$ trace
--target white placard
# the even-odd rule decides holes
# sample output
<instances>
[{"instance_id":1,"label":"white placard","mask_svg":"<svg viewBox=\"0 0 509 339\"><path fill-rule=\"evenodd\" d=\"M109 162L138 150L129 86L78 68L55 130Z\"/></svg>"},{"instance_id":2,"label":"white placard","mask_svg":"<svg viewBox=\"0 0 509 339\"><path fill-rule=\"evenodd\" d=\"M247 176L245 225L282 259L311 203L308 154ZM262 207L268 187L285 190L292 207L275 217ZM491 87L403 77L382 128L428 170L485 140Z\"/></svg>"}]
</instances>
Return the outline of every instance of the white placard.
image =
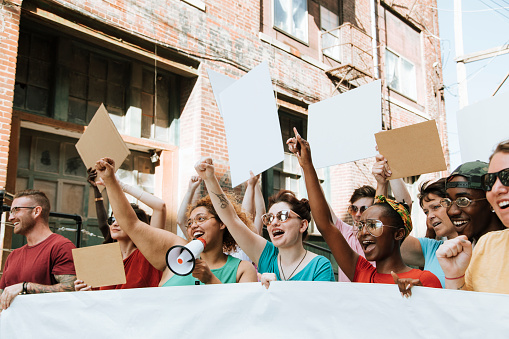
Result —
<instances>
[{"instance_id":1,"label":"white placard","mask_svg":"<svg viewBox=\"0 0 509 339\"><path fill-rule=\"evenodd\" d=\"M222 109L228 148L232 186L234 187L249 179L251 170L256 175L283 161L284 157L284 150L276 103L272 86L268 64L263 62L233 84L221 92L220 99Z\"/></svg>"},{"instance_id":2,"label":"white placard","mask_svg":"<svg viewBox=\"0 0 509 339\"><path fill-rule=\"evenodd\" d=\"M509 330L507 318L509 299L507 295L416 287L412 289L413 295L408 299L402 298L396 285L383 284L285 281L272 283L268 291L258 283L247 283L80 292L71 292L25 295L17 296L9 308L2 312L0 319L0 338L180 338L184 339L223 338L370 338L505 338Z\"/></svg>"},{"instance_id":3,"label":"white placard","mask_svg":"<svg viewBox=\"0 0 509 339\"><path fill-rule=\"evenodd\" d=\"M458 111L457 116L458 136L461 154L461 159L462 163L479 160L489 162L489 157L499 142L509 139L509 92L505 92L468 106Z\"/></svg>"},{"instance_id":4,"label":"white placard","mask_svg":"<svg viewBox=\"0 0 509 339\"><path fill-rule=\"evenodd\" d=\"M223 115L222 110L220 99L220 93L234 83L236 80L225 75L211 70L207 70L208 75L211 85L216 102L221 116Z\"/></svg>"},{"instance_id":5,"label":"white placard","mask_svg":"<svg viewBox=\"0 0 509 339\"><path fill-rule=\"evenodd\" d=\"M358 88L311 105L309 107L308 132L307 136L312 152L313 162L316 168L321 168L376 156L376 143L374 135L382 129L381 120L381 79Z\"/></svg>"}]
</instances>

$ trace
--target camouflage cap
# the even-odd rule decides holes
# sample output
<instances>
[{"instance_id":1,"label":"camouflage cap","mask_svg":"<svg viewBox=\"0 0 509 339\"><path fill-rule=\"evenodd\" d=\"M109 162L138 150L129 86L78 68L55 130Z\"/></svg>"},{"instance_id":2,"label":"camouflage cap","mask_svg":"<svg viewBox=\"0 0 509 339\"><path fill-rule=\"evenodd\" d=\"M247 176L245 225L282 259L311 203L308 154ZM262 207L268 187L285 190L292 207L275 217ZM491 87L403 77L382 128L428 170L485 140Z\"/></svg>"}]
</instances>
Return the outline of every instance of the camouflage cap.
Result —
<instances>
[{"instance_id":1,"label":"camouflage cap","mask_svg":"<svg viewBox=\"0 0 509 339\"><path fill-rule=\"evenodd\" d=\"M446 181L446 189L455 187L477 189L482 189L481 180L482 176L488 172L488 163L480 161L475 161L471 162L468 162L461 165L453 171ZM450 182L455 176L462 176L467 179L467 182Z\"/></svg>"}]
</instances>

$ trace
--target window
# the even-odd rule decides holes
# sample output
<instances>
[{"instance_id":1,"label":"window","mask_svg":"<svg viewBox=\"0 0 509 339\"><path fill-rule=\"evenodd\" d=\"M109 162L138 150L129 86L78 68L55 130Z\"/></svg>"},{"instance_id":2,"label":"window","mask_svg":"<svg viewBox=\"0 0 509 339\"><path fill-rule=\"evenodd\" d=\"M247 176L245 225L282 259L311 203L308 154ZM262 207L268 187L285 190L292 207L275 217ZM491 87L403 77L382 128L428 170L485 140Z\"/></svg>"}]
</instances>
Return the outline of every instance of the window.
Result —
<instances>
[{"instance_id":1,"label":"window","mask_svg":"<svg viewBox=\"0 0 509 339\"><path fill-rule=\"evenodd\" d=\"M416 79L415 65L402 57L387 49L386 48L385 59L386 66L385 68L387 83L390 88L406 96L411 99L417 100Z\"/></svg>"},{"instance_id":2,"label":"window","mask_svg":"<svg viewBox=\"0 0 509 339\"><path fill-rule=\"evenodd\" d=\"M19 39L15 86L14 99L14 107L19 108L32 113L48 115L50 98L50 89L52 77L54 43L54 39L33 33L21 31Z\"/></svg>"},{"instance_id":3,"label":"window","mask_svg":"<svg viewBox=\"0 0 509 339\"><path fill-rule=\"evenodd\" d=\"M279 29L288 34L306 43L308 42L308 31L307 0L274 0L274 26Z\"/></svg>"},{"instance_id":4,"label":"window","mask_svg":"<svg viewBox=\"0 0 509 339\"><path fill-rule=\"evenodd\" d=\"M179 76L131 58L74 38L70 38L45 27L31 23L21 29L20 34L14 98L14 108L20 110L82 125L87 125L100 105L104 103L114 123L121 134L153 139L178 145L178 121L180 113L179 94Z\"/></svg>"},{"instance_id":5,"label":"window","mask_svg":"<svg viewBox=\"0 0 509 339\"><path fill-rule=\"evenodd\" d=\"M340 39L339 20L339 16L326 8L324 6L320 6L320 21L322 33L322 50L323 54L336 60L340 62L340 47L341 43Z\"/></svg>"}]
</instances>

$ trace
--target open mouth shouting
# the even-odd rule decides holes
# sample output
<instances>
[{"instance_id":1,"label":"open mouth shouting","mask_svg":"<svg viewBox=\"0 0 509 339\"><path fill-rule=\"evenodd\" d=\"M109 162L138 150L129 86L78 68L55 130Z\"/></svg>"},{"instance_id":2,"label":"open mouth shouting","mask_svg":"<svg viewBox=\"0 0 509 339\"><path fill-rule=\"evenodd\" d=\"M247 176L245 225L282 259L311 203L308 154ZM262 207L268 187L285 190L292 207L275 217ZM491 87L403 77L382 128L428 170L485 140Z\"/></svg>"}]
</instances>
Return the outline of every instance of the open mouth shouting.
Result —
<instances>
[{"instance_id":1,"label":"open mouth shouting","mask_svg":"<svg viewBox=\"0 0 509 339\"><path fill-rule=\"evenodd\" d=\"M360 240L360 243L364 252L366 257L376 248L376 241L372 239L362 239L364 240Z\"/></svg>"},{"instance_id":2,"label":"open mouth shouting","mask_svg":"<svg viewBox=\"0 0 509 339\"><path fill-rule=\"evenodd\" d=\"M200 230L195 230L197 231L194 231L192 235L194 239L195 238L198 238L203 236L204 234L204 232Z\"/></svg>"},{"instance_id":3,"label":"open mouth shouting","mask_svg":"<svg viewBox=\"0 0 509 339\"><path fill-rule=\"evenodd\" d=\"M271 233L273 239L277 239L283 236L285 232L282 229L278 228L274 228Z\"/></svg>"}]
</instances>

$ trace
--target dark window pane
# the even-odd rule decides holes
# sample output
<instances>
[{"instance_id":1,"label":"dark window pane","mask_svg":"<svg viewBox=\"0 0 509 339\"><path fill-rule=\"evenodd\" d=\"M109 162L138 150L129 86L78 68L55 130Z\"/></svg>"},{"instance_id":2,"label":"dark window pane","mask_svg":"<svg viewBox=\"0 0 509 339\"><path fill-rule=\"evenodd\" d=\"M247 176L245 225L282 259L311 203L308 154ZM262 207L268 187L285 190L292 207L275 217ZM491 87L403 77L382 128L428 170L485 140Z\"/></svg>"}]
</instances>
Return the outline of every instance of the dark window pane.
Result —
<instances>
[{"instance_id":1,"label":"dark window pane","mask_svg":"<svg viewBox=\"0 0 509 339\"><path fill-rule=\"evenodd\" d=\"M23 109L25 108L25 104L26 92L27 85L23 84L16 83L15 86L14 95L14 99L13 103L14 107Z\"/></svg>"},{"instance_id":2,"label":"dark window pane","mask_svg":"<svg viewBox=\"0 0 509 339\"><path fill-rule=\"evenodd\" d=\"M88 74L89 54L88 52L82 49L75 47L73 49L73 59L72 68L76 71L84 74Z\"/></svg>"},{"instance_id":3,"label":"dark window pane","mask_svg":"<svg viewBox=\"0 0 509 339\"><path fill-rule=\"evenodd\" d=\"M87 76L81 73L74 72L70 72L70 78L69 93L71 96L83 99L87 99Z\"/></svg>"},{"instance_id":4,"label":"dark window pane","mask_svg":"<svg viewBox=\"0 0 509 339\"><path fill-rule=\"evenodd\" d=\"M91 54L90 58L90 62L89 75L96 78L104 80L108 79L107 78L107 67L108 63L106 59L101 58L94 54Z\"/></svg>"},{"instance_id":5,"label":"dark window pane","mask_svg":"<svg viewBox=\"0 0 509 339\"><path fill-rule=\"evenodd\" d=\"M20 138L20 140L18 158L18 168L27 169L29 169L30 162L30 158L31 142L32 138L30 136L27 136ZM19 190L17 186L16 188L18 190Z\"/></svg>"},{"instance_id":6,"label":"dark window pane","mask_svg":"<svg viewBox=\"0 0 509 339\"><path fill-rule=\"evenodd\" d=\"M36 112L45 113L47 112L48 98L49 92L48 90L32 86L28 86L27 97L27 102L26 109Z\"/></svg>"},{"instance_id":7,"label":"dark window pane","mask_svg":"<svg viewBox=\"0 0 509 339\"><path fill-rule=\"evenodd\" d=\"M16 81L18 82L27 83L28 67L28 58L18 55L16 70Z\"/></svg>"},{"instance_id":8,"label":"dark window pane","mask_svg":"<svg viewBox=\"0 0 509 339\"><path fill-rule=\"evenodd\" d=\"M84 124L85 123L87 123L86 118L86 112L87 106L86 101L82 99L74 98L70 97L69 100L69 111L68 120L72 122Z\"/></svg>"},{"instance_id":9,"label":"dark window pane","mask_svg":"<svg viewBox=\"0 0 509 339\"><path fill-rule=\"evenodd\" d=\"M124 107L124 87L123 87L119 85L109 83L108 86L107 100L107 104L115 107L122 108Z\"/></svg>"},{"instance_id":10,"label":"dark window pane","mask_svg":"<svg viewBox=\"0 0 509 339\"><path fill-rule=\"evenodd\" d=\"M143 92L149 93L152 94L154 93L154 73L155 72L144 69L143 71L142 82L142 88Z\"/></svg>"},{"instance_id":11,"label":"dark window pane","mask_svg":"<svg viewBox=\"0 0 509 339\"><path fill-rule=\"evenodd\" d=\"M50 40L37 35L32 35L30 53L30 57L33 58L49 62L53 60L55 56L52 44Z\"/></svg>"},{"instance_id":12,"label":"dark window pane","mask_svg":"<svg viewBox=\"0 0 509 339\"><path fill-rule=\"evenodd\" d=\"M123 85L125 81L126 68L125 64L120 62L114 61L110 61L109 65L108 74L108 81L117 84Z\"/></svg>"},{"instance_id":13,"label":"dark window pane","mask_svg":"<svg viewBox=\"0 0 509 339\"><path fill-rule=\"evenodd\" d=\"M39 87L49 88L50 78L50 65L49 63L33 59L29 60L29 67L28 72L29 70L28 79L29 83Z\"/></svg>"},{"instance_id":14,"label":"dark window pane","mask_svg":"<svg viewBox=\"0 0 509 339\"><path fill-rule=\"evenodd\" d=\"M141 137L148 138L152 137L151 136L151 129L153 118L153 117L142 114L142 120Z\"/></svg>"},{"instance_id":15,"label":"dark window pane","mask_svg":"<svg viewBox=\"0 0 509 339\"><path fill-rule=\"evenodd\" d=\"M19 56L19 55L26 56L28 57L30 52L30 34L24 32L20 32L18 44L18 58Z\"/></svg>"},{"instance_id":16,"label":"dark window pane","mask_svg":"<svg viewBox=\"0 0 509 339\"><path fill-rule=\"evenodd\" d=\"M99 107L101 103L93 102L88 102L87 111L87 124L89 123L95 114Z\"/></svg>"},{"instance_id":17,"label":"dark window pane","mask_svg":"<svg viewBox=\"0 0 509 339\"><path fill-rule=\"evenodd\" d=\"M58 173L59 167L60 144L58 141L41 138L37 138L36 143L36 147L35 170L37 171Z\"/></svg>"},{"instance_id":18,"label":"dark window pane","mask_svg":"<svg viewBox=\"0 0 509 339\"><path fill-rule=\"evenodd\" d=\"M101 103L105 103L106 97L106 81L97 79L95 78L89 78L88 99L92 101L95 101Z\"/></svg>"}]
</instances>

